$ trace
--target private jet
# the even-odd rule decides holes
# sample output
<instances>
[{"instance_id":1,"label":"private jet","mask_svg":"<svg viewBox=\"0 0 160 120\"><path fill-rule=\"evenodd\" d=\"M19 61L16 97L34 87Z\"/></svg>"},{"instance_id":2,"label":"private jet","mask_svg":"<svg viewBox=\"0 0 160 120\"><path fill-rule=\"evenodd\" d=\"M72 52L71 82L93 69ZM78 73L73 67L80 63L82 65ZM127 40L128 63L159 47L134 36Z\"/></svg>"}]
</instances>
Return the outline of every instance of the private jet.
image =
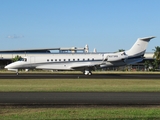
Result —
<instances>
[{"instance_id":1,"label":"private jet","mask_svg":"<svg viewBox=\"0 0 160 120\"><path fill-rule=\"evenodd\" d=\"M134 64L143 60L146 49L149 41L156 37L151 36L153 37L138 38L137 40L134 44L129 50L121 52L113 53L66 53L52 54L45 56L27 56L23 58L18 61L12 63L4 67L9 70L16 71L16 72L18 76L18 70L21 69L35 69L54 70L76 70L81 71L86 75L91 75L93 70L104 68L111 66L122 66L127 65Z\"/></svg>"}]
</instances>

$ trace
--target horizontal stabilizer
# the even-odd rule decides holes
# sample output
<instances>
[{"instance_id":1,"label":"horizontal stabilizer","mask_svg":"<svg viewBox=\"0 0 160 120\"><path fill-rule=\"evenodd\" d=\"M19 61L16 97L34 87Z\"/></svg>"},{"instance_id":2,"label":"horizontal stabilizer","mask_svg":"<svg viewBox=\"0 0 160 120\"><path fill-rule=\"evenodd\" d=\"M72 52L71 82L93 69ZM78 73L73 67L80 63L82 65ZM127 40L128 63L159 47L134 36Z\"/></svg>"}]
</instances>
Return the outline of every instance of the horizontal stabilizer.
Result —
<instances>
[{"instance_id":1,"label":"horizontal stabilizer","mask_svg":"<svg viewBox=\"0 0 160 120\"><path fill-rule=\"evenodd\" d=\"M152 36L151 37L139 38L140 39L144 41L150 42L149 41L154 38L156 37Z\"/></svg>"}]
</instances>

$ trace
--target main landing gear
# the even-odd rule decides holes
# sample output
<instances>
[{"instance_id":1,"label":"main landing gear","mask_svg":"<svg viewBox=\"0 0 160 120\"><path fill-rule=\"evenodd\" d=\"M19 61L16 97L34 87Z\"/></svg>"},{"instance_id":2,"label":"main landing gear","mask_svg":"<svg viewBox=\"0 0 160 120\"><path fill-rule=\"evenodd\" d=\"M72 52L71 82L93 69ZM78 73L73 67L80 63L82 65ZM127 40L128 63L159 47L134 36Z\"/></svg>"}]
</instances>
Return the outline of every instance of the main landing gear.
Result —
<instances>
[{"instance_id":1,"label":"main landing gear","mask_svg":"<svg viewBox=\"0 0 160 120\"><path fill-rule=\"evenodd\" d=\"M85 70L84 73L84 75L92 75L92 72L88 70Z\"/></svg>"}]
</instances>

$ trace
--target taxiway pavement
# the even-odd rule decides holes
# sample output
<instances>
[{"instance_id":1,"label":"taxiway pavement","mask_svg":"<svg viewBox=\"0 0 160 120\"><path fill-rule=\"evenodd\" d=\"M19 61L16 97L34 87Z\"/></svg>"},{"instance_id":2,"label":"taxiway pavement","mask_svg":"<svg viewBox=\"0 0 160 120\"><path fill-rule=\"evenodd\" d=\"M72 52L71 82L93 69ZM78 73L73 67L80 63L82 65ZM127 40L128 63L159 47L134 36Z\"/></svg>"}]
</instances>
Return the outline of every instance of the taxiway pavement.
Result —
<instances>
[{"instance_id":1,"label":"taxiway pavement","mask_svg":"<svg viewBox=\"0 0 160 120\"><path fill-rule=\"evenodd\" d=\"M160 74L94 74L90 76L88 76L81 74L60 74L56 73L58 74L53 73L55 74L49 73L27 73L29 74L25 73L22 73L17 76L15 73L6 74L1 73L0 75L0 79L78 79L76 78L81 79L85 79L83 78L88 79L160 79Z\"/></svg>"},{"instance_id":2,"label":"taxiway pavement","mask_svg":"<svg viewBox=\"0 0 160 120\"><path fill-rule=\"evenodd\" d=\"M19 105L160 105L160 93L158 92L148 92L150 93L142 92L117 92L119 93L111 92L8 92L10 93L1 92L0 95L0 104Z\"/></svg>"}]
</instances>

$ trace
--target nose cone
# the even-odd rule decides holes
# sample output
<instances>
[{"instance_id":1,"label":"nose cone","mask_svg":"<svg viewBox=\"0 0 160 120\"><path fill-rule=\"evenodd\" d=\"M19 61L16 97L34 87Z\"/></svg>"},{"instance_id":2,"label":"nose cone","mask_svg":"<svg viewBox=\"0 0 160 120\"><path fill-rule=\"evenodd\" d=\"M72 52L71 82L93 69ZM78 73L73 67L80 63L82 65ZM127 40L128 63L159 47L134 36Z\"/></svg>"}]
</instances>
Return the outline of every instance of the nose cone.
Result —
<instances>
[{"instance_id":1,"label":"nose cone","mask_svg":"<svg viewBox=\"0 0 160 120\"><path fill-rule=\"evenodd\" d=\"M18 72L18 70L15 65L15 63L11 63L11 64L5 66L5 68L9 70L10 71L14 71Z\"/></svg>"},{"instance_id":2,"label":"nose cone","mask_svg":"<svg viewBox=\"0 0 160 120\"><path fill-rule=\"evenodd\" d=\"M15 69L16 67L16 63L12 63L10 64L5 66L6 69Z\"/></svg>"},{"instance_id":3,"label":"nose cone","mask_svg":"<svg viewBox=\"0 0 160 120\"><path fill-rule=\"evenodd\" d=\"M5 68L8 69L9 67L9 65L6 65Z\"/></svg>"}]
</instances>

